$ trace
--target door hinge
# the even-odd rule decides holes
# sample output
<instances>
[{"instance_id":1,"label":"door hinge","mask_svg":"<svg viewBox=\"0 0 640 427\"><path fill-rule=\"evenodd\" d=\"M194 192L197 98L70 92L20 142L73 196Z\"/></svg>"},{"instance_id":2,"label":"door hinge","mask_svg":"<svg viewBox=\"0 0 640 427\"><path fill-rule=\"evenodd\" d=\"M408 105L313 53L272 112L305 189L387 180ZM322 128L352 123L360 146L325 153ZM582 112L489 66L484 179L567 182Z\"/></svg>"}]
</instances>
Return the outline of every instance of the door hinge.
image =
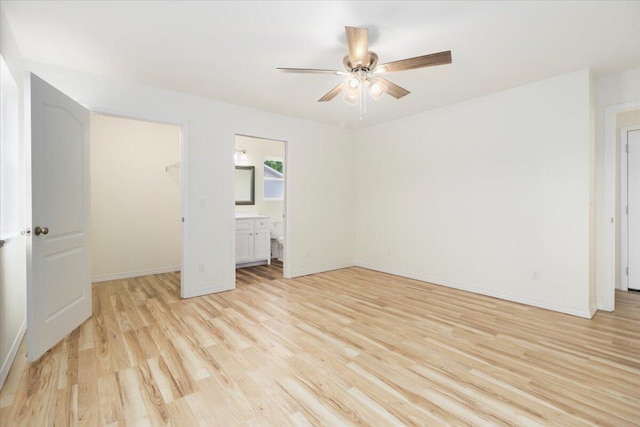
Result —
<instances>
[{"instance_id":1,"label":"door hinge","mask_svg":"<svg viewBox=\"0 0 640 427\"><path fill-rule=\"evenodd\" d=\"M629 273L629 269L627 265L626 270L626 274L628 277Z\"/></svg>"},{"instance_id":2,"label":"door hinge","mask_svg":"<svg viewBox=\"0 0 640 427\"><path fill-rule=\"evenodd\" d=\"M182 223L186 222L185 221L183 216L181 219Z\"/></svg>"},{"instance_id":3,"label":"door hinge","mask_svg":"<svg viewBox=\"0 0 640 427\"><path fill-rule=\"evenodd\" d=\"M628 152L628 142L625 146L625 150L627 154Z\"/></svg>"},{"instance_id":4,"label":"door hinge","mask_svg":"<svg viewBox=\"0 0 640 427\"><path fill-rule=\"evenodd\" d=\"M628 216L628 205L626 205L625 208L625 212Z\"/></svg>"}]
</instances>

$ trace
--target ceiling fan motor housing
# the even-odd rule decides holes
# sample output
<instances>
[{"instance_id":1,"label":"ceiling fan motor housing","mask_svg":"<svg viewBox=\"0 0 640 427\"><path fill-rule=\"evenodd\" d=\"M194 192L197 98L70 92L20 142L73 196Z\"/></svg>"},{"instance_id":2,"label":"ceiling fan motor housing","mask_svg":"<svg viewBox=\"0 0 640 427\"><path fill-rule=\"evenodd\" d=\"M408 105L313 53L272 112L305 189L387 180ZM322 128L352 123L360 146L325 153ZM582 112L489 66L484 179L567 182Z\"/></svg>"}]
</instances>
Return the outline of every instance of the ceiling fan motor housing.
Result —
<instances>
[{"instance_id":1,"label":"ceiling fan motor housing","mask_svg":"<svg viewBox=\"0 0 640 427\"><path fill-rule=\"evenodd\" d=\"M343 64L347 72L356 72L362 70L368 72L372 71L376 67L378 60L378 55L372 51L368 51L368 59L367 64L352 64L348 54L344 56L343 60Z\"/></svg>"}]
</instances>

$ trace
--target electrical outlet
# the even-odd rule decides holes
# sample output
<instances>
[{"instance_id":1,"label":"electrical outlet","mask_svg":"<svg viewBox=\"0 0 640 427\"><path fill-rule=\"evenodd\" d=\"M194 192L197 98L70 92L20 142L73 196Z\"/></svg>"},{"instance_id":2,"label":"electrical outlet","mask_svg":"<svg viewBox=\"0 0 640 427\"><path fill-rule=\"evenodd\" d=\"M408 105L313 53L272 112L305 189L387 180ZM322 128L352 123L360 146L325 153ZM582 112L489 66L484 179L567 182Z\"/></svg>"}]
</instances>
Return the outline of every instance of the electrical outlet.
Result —
<instances>
[{"instance_id":1,"label":"electrical outlet","mask_svg":"<svg viewBox=\"0 0 640 427\"><path fill-rule=\"evenodd\" d=\"M534 270L532 273L532 279L535 280L540 280L540 271L538 270Z\"/></svg>"},{"instance_id":2,"label":"electrical outlet","mask_svg":"<svg viewBox=\"0 0 640 427\"><path fill-rule=\"evenodd\" d=\"M199 264L199 272L202 273L206 270L205 269L204 264Z\"/></svg>"}]
</instances>

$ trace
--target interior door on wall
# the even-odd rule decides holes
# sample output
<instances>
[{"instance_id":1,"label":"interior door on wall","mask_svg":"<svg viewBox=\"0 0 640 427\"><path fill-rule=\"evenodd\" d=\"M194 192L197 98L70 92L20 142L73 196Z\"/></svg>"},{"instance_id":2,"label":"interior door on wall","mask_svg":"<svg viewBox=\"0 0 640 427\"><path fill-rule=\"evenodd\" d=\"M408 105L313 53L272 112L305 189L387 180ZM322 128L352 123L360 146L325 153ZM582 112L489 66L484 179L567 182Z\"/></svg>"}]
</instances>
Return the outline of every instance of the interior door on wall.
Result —
<instances>
[{"instance_id":1,"label":"interior door on wall","mask_svg":"<svg viewBox=\"0 0 640 427\"><path fill-rule=\"evenodd\" d=\"M91 316L91 292L89 246L89 112L79 104L41 79L31 74L31 114L30 211L31 235L27 240L27 360L34 361Z\"/></svg>"},{"instance_id":2,"label":"interior door on wall","mask_svg":"<svg viewBox=\"0 0 640 427\"><path fill-rule=\"evenodd\" d=\"M640 290L640 129L627 132L627 144L628 149L627 160L627 199L628 213L627 217L628 249L628 289Z\"/></svg>"}]
</instances>

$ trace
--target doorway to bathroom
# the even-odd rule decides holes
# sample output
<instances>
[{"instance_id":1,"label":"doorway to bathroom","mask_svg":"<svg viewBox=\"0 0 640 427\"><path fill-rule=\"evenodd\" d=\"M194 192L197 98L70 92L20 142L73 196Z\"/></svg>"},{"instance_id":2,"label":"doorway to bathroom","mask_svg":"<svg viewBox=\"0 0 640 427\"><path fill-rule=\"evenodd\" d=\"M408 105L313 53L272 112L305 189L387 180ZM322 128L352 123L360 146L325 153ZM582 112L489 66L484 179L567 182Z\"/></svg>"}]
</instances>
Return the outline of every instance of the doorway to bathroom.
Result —
<instances>
[{"instance_id":1,"label":"doorway to bathroom","mask_svg":"<svg viewBox=\"0 0 640 427\"><path fill-rule=\"evenodd\" d=\"M286 214L286 182L287 176L286 143L282 141L244 135L236 135L234 157L236 176L234 183L235 203L235 242L236 282L237 286L283 278L287 257Z\"/></svg>"}]
</instances>

